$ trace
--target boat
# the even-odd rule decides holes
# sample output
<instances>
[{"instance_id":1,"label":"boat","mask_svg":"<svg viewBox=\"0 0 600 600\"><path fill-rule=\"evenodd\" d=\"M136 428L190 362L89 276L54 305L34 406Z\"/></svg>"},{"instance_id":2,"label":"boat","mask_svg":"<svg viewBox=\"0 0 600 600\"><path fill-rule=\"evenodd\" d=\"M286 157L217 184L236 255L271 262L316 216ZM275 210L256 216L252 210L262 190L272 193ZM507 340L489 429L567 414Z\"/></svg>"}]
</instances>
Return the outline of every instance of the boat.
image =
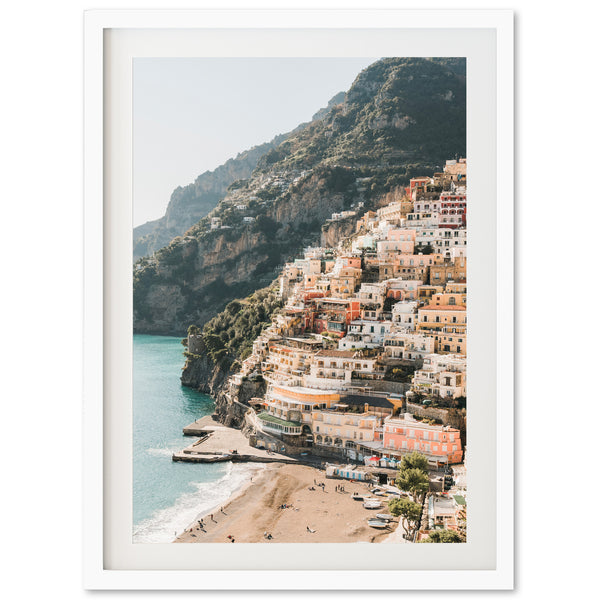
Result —
<instances>
[{"instance_id":1,"label":"boat","mask_svg":"<svg viewBox=\"0 0 600 600\"><path fill-rule=\"evenodd\" d=\"M376 514L376 516L377 518L382 520L391 521L393 520L393 516L388 514Z\"/></svg>"},{"instance_id":2,"label":"boat","mask_svg":"<svg viewBox=\"0 0 600 600\"><path fill-rule=\"evenodd\" d=\"M377 509L382 508L382 503L378 501L374 500L368 500L364 502L363 503L363 507L367 509Z\"/></svg>"},{"instance_id":3,"label":"boat","mask_svg":"<svg viewBox=\"0 0 600 600\"><path fill-rule=\"evenodd\" d=\"M388 527L388 522L384 520L378 519L368 519L368 524L370 527L383 529Z\"/></svg>"},{"instance_id":4,"label":"boat","mask_svg":"<svg viewBox=\"0 0 600 600\"><path fill-rule=\"evenodd\" d=\"M363 500L364 498L364 496L360 494L354 493L353 492L352 496L351 496L353 500Z\"/></svg>"}]
</instances>

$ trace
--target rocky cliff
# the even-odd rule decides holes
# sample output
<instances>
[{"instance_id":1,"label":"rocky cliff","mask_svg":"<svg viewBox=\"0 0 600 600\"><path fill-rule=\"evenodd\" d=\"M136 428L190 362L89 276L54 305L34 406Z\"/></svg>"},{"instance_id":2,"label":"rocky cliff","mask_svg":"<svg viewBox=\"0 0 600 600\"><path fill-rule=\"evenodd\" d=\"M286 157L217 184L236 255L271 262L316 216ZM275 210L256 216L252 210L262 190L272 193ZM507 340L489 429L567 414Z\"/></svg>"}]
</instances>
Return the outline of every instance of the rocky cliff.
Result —
<instances>
[{"instance_id":1,"label":"rocky cliff","mask_svg":"<svg viewBox=\"0 0 600 600\"><path fill-rule=\"evenodd\" d=\"M186 363L183 370L181 380L182 385L194 388L201 392L212 395L214 397L218 394L230 373L228 365L222 366L216 363L208 353L202 335L190 335L187 339L188 349L185 354L186 358Z\"/></svg>"},{"instance_id":2,"label":"rocky cliff","mask_svg":"<svg viewBox=\"0 0 600 600\"><path fill-rule=\"evenodd\" d=\"M356 231L356 226L358 217L355 216L336 221L331 221L322 226L320 244L323 247L332 248L336 247L341 240L350 236Z\"/></svg>"},{"instance_id":3,"label":"rocky cliff","mask_svg":"<svg viewBox=\"0 0 600 600\"><path fill-rule=\"evenodd\" d=\"M188 336L185 341L188 348L185 354L186 360L181 378L182 385L196 389L215 398L215 414L220 422L228 426L237 427L242 427L245 414L249 407L249 401L254 397L263 397L266 391L266 384L262 378L254 380L245 379L237 384L230 384L228 379L235 367L235 363L227 360L215 361L207 345L205 335L198 333Z\"/></svg>"}]
</instances>

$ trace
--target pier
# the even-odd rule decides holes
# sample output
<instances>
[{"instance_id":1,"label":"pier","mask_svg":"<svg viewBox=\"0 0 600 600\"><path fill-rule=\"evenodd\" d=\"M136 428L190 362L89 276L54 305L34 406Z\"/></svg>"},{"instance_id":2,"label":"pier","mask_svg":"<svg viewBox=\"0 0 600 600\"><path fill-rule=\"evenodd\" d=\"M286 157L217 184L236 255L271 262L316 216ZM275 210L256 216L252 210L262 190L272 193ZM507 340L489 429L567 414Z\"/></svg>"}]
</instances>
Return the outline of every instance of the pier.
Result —
<instances>
[{"instance_id":1,"label":"pier","mask_svg":"<svg viewBox=\"0 0 600 600\"><path fill-rule=\"evenodd\" d=\"M245 462L299 464L321 467L321 461L312 456L300 457L293 457L261 448L252 447L246 438L240 430L227 427L218 422L211 415L198 420L183 428L184 435L200 438L181 451L172 454L172 461L179 462L212 463L219 462Z\"/></svg>"}]
</instances>

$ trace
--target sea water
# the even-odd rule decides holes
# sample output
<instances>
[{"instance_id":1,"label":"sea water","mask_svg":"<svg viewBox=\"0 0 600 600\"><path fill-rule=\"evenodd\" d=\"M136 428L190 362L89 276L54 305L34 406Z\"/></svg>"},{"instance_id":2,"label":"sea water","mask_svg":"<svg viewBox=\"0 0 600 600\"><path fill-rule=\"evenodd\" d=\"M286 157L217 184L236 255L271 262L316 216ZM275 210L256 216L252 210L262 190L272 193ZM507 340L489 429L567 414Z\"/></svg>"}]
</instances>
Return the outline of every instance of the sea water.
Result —
<instances>
[{"instance_id":1,"label":"sea water","mask_svg":"<svg viewBox=\"0 0 600 600\"><path fill-rule=\"evenodd\" d=\"M225 501L251 477L252 469L246 466L227 463L208 464L172 462L172 454L191 444L195 440L182 434L183 427L204 416L213 413L214 404L210 396L180 385L181 370L184 360L181 338L164 336L134 335L133 346L133 541L137 543L165 543L173 541L198 515L204 514Z\"/></svg>"}]
</instances>

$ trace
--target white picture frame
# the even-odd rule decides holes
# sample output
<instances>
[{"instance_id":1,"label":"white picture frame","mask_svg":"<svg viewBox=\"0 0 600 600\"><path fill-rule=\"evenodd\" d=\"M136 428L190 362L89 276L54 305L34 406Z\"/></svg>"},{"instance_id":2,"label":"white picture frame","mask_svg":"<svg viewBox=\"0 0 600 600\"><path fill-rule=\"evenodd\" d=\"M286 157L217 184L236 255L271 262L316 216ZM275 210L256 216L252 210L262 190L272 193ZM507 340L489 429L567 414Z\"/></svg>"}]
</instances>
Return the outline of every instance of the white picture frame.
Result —
<instances>
[{"instance_id":1,"label":"white picture frame","mask_svg":"<svg viewBox=\"0 0 600 600\"><path fill-rule=\"evenodd\" d=\"M378 590L421 589L512 589L514 576L513 443L513 11L411 10L235 10L88 11L85 15L85 168L84 469L84 576L86 589L255 589L286 590L329 589ZM493 566L469 569L468 542L454 565L450 545L423 545L414 553L415 565L399 558L400 568L378 568L378 560L366 550L362 568L343 568L325 558L320 567L298 569L276 565L275 557L265 556L266 569L228 568L237 562L242 565L246 548L241 544L211 551L229 553L226 565L231 577L223 577L223 568L177 568L174 564L190 565L183 553L190 553L189 545L177 545L177 555L166 561L172 545L136 549L135 567L123 567L117 559L132 552L118 532L128 529L126 501L127 460L121 460L123 468L117 473L113 468L117 457L127 458L126 441L129 434L126 402L115 408L115 389L121 399L130 397L130 345L132 314L130 303L116 302L131 293L131 128L127 119L131 56L197 56L194 32L235 31L238 35L258 29L273 31L352 31L362 54L369 43L366 33L402 32L398 45L413 43L413 55L422 56L463 56L450 44L444 52L444 36L455 31L482 32L482 38L493 39L493 76L486 106L472 105L477 83L468 73L468 123L478 119L492 132L485 141L491 149L484 157L470 154L480 143L481 127L468 132L469 176L475 186L496 181L490 192L493 202L482 194L481 219L495 228L492 238L476 231L477 209L470 219L469 244L478 247L479 265L469 264L470 272L493 277L492 297L483 289L470 296L469 322L491 318L494 330L493 360L482 356L473 367L495 378L493 400L484 399L496 420L486 426L493 428L492 451L481 452L493 467L486 470L495 491L493 501L474 506L473 521L493 520ZM484 52L478 50L476 38L468 49L470 35L464 34L465 55L485 73ZM476 440L480 417L476 407L468 428ZM339 543L335 549L336 556L353 549ZM321 545L323 550L332 556L332 545ZM474 546L470 550L482 555L482 548ZM319 52L318 42L309 51ZM367 55L380 55L378 48Z\"/></svg>"}]
</instances>

